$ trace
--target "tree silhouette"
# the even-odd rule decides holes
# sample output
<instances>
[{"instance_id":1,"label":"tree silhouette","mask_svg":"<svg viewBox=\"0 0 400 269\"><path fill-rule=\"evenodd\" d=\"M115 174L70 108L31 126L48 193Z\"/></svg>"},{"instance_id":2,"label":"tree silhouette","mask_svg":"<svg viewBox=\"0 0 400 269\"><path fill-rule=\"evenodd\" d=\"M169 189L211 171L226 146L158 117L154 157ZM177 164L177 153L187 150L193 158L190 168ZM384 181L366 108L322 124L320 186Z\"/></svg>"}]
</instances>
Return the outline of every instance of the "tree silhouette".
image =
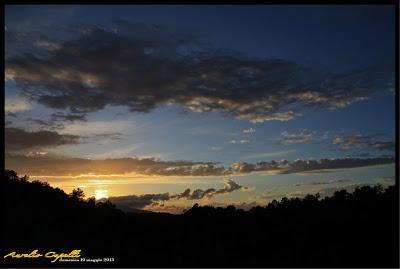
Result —
<instances>
[{"instance_id":1,"label":"tree silhouette","mask_svg":"<svg viewBox=\"0 0 400 269\"><path fill-rule=\"evenodd\" d=\"M84 191L82 189L78 188L75 189L74 188L70 195L74 200L82 200L85 196Z\"/></svg>"},{"instance_id":2,"label":"tree silhouette","mask_svg":"<svg viewBox=\"0 0 400 269\"><path fill-rule=\"evenodd\" d=\"M5 201L3 238L0 242L3 255L10 252L36 249L65 250L80 248L86 257L112 257L116 260L111 266L120 267L327 267L399 267L399 227L398 184L384 189L380 186L365 186L357 188L353 193L342 190L335 192L333 196L322 198L318 195L307 195L303 198L283 198L280 202L275 200L265 206L257 206L247 211L228 206L227 208L195 205L183 214L177 215L162 213L125 213L119 210L108 200L96 203L93 197L85 200L83 191L78 188L68 194L41 181L29 181L20 179L15 171L5 170L4 202ZM44 259L2 259L6 267L29 267L35 266L49 267L49 262ZM68 263L72 265L82 266L82 263Z\"/></svg>"}]
</instances>

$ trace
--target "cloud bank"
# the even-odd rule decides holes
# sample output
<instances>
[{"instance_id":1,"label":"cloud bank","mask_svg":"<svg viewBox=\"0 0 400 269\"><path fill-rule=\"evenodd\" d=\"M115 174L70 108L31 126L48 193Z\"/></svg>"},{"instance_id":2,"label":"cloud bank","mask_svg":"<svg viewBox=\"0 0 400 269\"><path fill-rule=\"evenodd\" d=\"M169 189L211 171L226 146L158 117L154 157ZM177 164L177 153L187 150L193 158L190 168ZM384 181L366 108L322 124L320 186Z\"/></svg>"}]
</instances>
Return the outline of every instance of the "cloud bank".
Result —
<instances>
[{"instance_id":1,"label":"cloud bank","mask_svg":"<svg viewBox=\"0 0 400 269\"><path fill-rule=\"evenodd\" d=\"M42 148L58 146L63 145L73 144L77 144L81 142L82 137L75 135L64 134L60 134L56 132L50 131L38 131L34 132L26 131L22 129L14 127L5 127L4 133L5 135L5 147L6 151L25 150L29 150L35 148Z\"/></svg>"},{"instance_id":2,"label":"cloud bank","mask_svg":"<svg viewBox=\"0 0 400 269\"><path fill-rule=\"evenodd\" d=\"M227 167L221 166L216 163L210 162L170 161L164 161L151 158L120 158L96 160L77 158L62 158L49 155L41 156L28 156L12 154L6 154L5 163L7 169L12 169L34 176L78 176L84 174L104 175L133 173L145 175L164 176L223 176L255 172L271 172L277 174L284 174L331 169L338 169L362 167L395 163L394 157L362 158L324 159L318 160L298 160L292 161L284 160L267 162L263 161L254 164L244 162L234 163Z\"/></svg>"}]
</instances>

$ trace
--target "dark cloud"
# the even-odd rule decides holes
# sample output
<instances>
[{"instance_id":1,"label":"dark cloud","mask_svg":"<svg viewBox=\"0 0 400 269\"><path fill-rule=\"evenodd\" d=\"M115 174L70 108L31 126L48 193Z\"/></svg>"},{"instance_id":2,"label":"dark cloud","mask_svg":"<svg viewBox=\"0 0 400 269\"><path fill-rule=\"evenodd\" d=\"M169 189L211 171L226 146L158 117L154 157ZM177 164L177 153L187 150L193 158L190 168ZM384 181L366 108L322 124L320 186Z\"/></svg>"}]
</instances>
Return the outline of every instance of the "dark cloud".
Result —
<instances>
[{"instance_id":1,"label":"dark cloud","mask_svg":"<svg viewBox=\"0 0 400 269\"><path fill-rule=\"evenodd\" d=\"M284 174L302 172L323 170L330 169L337 169L350 168L370 166L376 165L394 163L394 157L388 157L386 158L355 158L333 159L308 160L303 160L299 159L294 161L280 160L282 161L259 162L255 164L245 163L235 163L230 166L232 172L247 173L257 171L273 171L277 173Z\"/></svg>"},{"instance_id":2,"label":"dark cloud","mask_svg":"<svg viewBox=\"0 0 400 269\"><path fill-rule=\"evenodd\" d=\"M243 202L239 204L235 204L234 206L238 209L241 209L247 211L253 208L253 207L262 206L266 206L263 204L259 204L258 202L252 201L254 202ZM227 204L225 204L225 207L229 205Z\"/></svg>"},{"instance_id":3,"label":"dark cloud","mask_svg":"<svg viewBox=\"0 0 400 269\"><path fill-rule=\"evenodd\" d=\"M21 173L27 173L31 175L54 175L52 176L66 175L77 176L83 174L114 174L137 173L145 175L183 176L217 176L229 174L225 168L218 166L214 163L206 162L176 161L163 161L152 158L123 158L111 159L95 160L80 158L70 158L58 157L49 155L32 157L20 155L7 154L6 157L6 168L15 169Z\"/></svg>"},{"instance_id":4,"label":"dark cloud","mask_svg":"<svg viewBox=\"0 0 400 269\"><path fill-rule=\"evenodd\" d=\"M205 198L210 198L216 195L230 193L236 190L241 190L239 189L245 188L230 179L225 179L225 183L223 188L219 189L210 188L205 190L201 189L192 190L194 191L192 193L190 189L186 189L183 193L172 195L168 193L158 194L153 194L135 195L112 197L108 198L109 200L122 210L126 211L130 211L133 209L141 209L147 206L161 207L164 205L161 203L174 199L178 199L199 200Z\"/></svg>"},{"instance_id":5,"label":"dark cloud","mask_svg":"<svg viewBox=\"0 0 400 269\"><path fill-rule=\"evenodd\" d=\"M43 127L47 129L54 129L56 128L56 124L55 126L54 122L41 119L33 118L29 117L24 120L27 122L32 123L41 127ZM57 126L60 128L61 128L61 125Z\"/></svg>"},{"instance_id":6,"label":"dark cloud","mask_svg":"<svg viewBox=\"0 0 400 269\"><path fill-rule=\"evenodd\" d=\"M306 160L297 160L290 163L287 168L282 171L282 173L290 173L311 171L329 169L338 169L349 168L364 167L378 165L394 163L394 157L390 158L355 158L333 159L321 159L320 161L310 160L304 161Z\"/></svg>"},{"instance_id":7,"label":"dark cloud","mask_svg":"<svg viewBox=\"0 0 400 269\"><path fill-rule=\"evenodd\" d=\"M224 188L218 189L210 188L205 190L199 189L193 190L193 192L192 193L190 189L186 189L183 193L178 194L171 197L178 199L185 198L189 200L192 200L201 199L205 197L210 198L215 195L229 193L243 188L244 190L248 188L244 187L243 187L238 184L232 180L230 179L225 179L224 184Z\"/></svg>"},{"instance_id":8,"label":"dark cloud","mask_svg":"<svg viewBox=\"0 0 400 269\"><path fill-rule=\"evenodd\" d=\"M361 157L363 158L371 156L371 154L366 152L362 152L364 153L355 154L347 155L349 157ZM388 156L383 156L386 157Z\"/></svg>"},{"instance_id":9,"label":"dark cloud","mask_svg":"<svg viewBox=\"0 0 400 269\"><path fill-rule=\"evenodd\" d=\"M5 162L7 169L14 169L22 173L38 176L42 175L55 176L66 175L75 176L83 174L115 174L136 173L146 175L177 176L225 176L235 174L265 171L280 174L285 174L312 171L319 171L329 169L338 169L362 167L394 163L395 159L391 157L367 158L322 159L318 161L314 160L300 160L290 161L286 160L265 162L259 162L254 164L248 163L235 163L227 167L220 166L216 163L208 162L174 161L164 161L151 158L121 158L97 160L78 158L65 158L48 155L35 157L12 154L6 154ZM198 192L193 195L203 196L202 192Z\"/></svg>"},{"instance_id":10,"label":"dark cloud","mask_svg":"<svg viewBox=\"0 0 400 269\"><path fill-rule=\"evenodd\" d=\"M380 150L391 151L395 152L395 143L390 141L382 141L376 140L378 139L373 136L359 135L352 135L354 136L343 137L339 137L339 136L332 140L332 144L340 146L342 150L346 150L356 148L370 148Z\"/></svg>"},{"instance_id":11,"label":"dark cloud","mask_svg":"<svg viewBox=\"0 0 400 269\"><path fill-rule=\"evenodd\" d=\"M377 66L339 74L333 74L306 68L290 61L279 59L255 59L227 51L205 48L192 35L172 34L159 27L128 22L119 20L115 22L116 26L109 29L93 26L81 26L78 31L79 36L61 44L40 42L48 51L45 56L40 57L32 53L8 56L5 61L6 78L15 80L25 95L45 106L56 109L64 109L70 113L79 115L78 120L85 114L103 109L109 105L125 106L132 112L148 112L160 106L169 105L176 105L193 112L219 112L256 123L273 120L288 121L303 113L304 107L337 109L366 98L380 86L392 72L389 67Z\"/></svg>"},{"instance_id":12,"label":"dark cloud","mask_svg":"<svg viewBox=\"0 0 400 269\"><path fill-rule=\"evenodd\" d=\"M68 121L72 122L75 121L84 121L85 119L85 114L81 113L77 113L71 114L73 113L67 114L59 112L58 112L51 114L51 120L54 121L63 121L61 122Z\"/></svg>"},{"instance_id":13,"label":"dark cloud","mask_svg":"<svg viewBox=\"0 0 400 269\"><path fill-rule=\"evenodd\" d=\"M169 193L165 193L161 194L153 194L135 195L123 196L113 197L107 198L120 209L125 211L129 211L132 209L141 209L145 207L156 203L159 201L166 201L170 199L170 197Z\"/></svg>"},{"instance_id":14,"label":"dark cloud","mask_svg":"<svg viewBox=\"0 0 400 269\"><path fill-rule=\"evenodd\" d=\"M42 148L51 147L70 144L76 144L80 142L81 138L80 136L72 135L66 135L51 131L42 131L32 132L26 131L20 128L12 127L5 127L5 151L23 150L35 148Z\"/></svg>"},{"instance_id":15,"label":"dark cloud","mask_svg":"<svg viewBox=\"0 0 400 269\"><path fill-rule=\"evenodd\" d=\"M67 125L65 124L71 123L75 121L87 121L85 117L86 117L86 114L78 113L69 113L55 112L50 115L50 117L46 118L39 118L41 119L28 117L24 119L27 123L32 123L39 126L44 129L49 130L53 130L53 131L61 129Z\"/></svg>"}]
</instances>

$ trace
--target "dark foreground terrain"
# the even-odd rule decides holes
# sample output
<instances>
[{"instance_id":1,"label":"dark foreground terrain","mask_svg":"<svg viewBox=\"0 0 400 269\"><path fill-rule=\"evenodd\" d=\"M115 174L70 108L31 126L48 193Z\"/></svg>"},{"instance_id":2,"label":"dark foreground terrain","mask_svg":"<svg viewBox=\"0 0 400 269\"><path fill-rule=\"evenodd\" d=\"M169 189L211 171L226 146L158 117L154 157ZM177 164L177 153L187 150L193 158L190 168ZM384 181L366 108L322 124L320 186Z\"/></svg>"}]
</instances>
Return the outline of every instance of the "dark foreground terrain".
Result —
<instances>
[{"instance_id":1,"label":"dark foreground terrain","mask_svg":"<svg viewBox=\"0 0 400 269\"><path fill-rule=\"evenodd\" d=\"M226 208L201 207L195 206L182 215L151 213L135 214L122 212L109 203L97 203L93 200L83 200L81 193L75 192L69 195L42 182L29 182L24 178L19 178L14 171L6 170L3 193L5 200L4 226L2 233L2 264L8 266L39 266L46 267L96 266L169 267L192 266L203 267L207 266L260 267L395 267L399 267L398 204L398 185L392 186L385 190L380 187L361 187L351 194L343 190L335 193L333 197L321 199L317 196L309 195L303 199L283 199L279 202L275 201L264 207L256 207L249 211L238 210L231 206ZM20 253L29 253L35 249L44 252L51 251L68 253L75 249L82 249L82 257L91 258L114 257L114 263L70 263L66 262L50 263L48 259L3 259L4 255L13 251Z\"/></svg>"}]
</instances>

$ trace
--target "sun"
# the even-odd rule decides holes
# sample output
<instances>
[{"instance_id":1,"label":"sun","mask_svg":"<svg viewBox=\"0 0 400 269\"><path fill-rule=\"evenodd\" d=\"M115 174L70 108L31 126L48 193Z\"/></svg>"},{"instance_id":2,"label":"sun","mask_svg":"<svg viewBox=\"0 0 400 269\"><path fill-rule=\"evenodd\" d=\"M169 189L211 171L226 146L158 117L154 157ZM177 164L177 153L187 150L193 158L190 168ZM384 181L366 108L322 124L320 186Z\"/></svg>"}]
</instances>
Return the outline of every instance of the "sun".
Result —
<instances>
[{"instance_id":1,"label":"sun","mask_svg":"<svg viewBox=\"0 0 400 269\"><path fill-rule=\"evenodd\" d=\"M107 196L108 190L98 189L96 190L95 191L95 199L98 200L102 199L103 198L108 198L108 194Z\"/></svg>"}]
</instances>

